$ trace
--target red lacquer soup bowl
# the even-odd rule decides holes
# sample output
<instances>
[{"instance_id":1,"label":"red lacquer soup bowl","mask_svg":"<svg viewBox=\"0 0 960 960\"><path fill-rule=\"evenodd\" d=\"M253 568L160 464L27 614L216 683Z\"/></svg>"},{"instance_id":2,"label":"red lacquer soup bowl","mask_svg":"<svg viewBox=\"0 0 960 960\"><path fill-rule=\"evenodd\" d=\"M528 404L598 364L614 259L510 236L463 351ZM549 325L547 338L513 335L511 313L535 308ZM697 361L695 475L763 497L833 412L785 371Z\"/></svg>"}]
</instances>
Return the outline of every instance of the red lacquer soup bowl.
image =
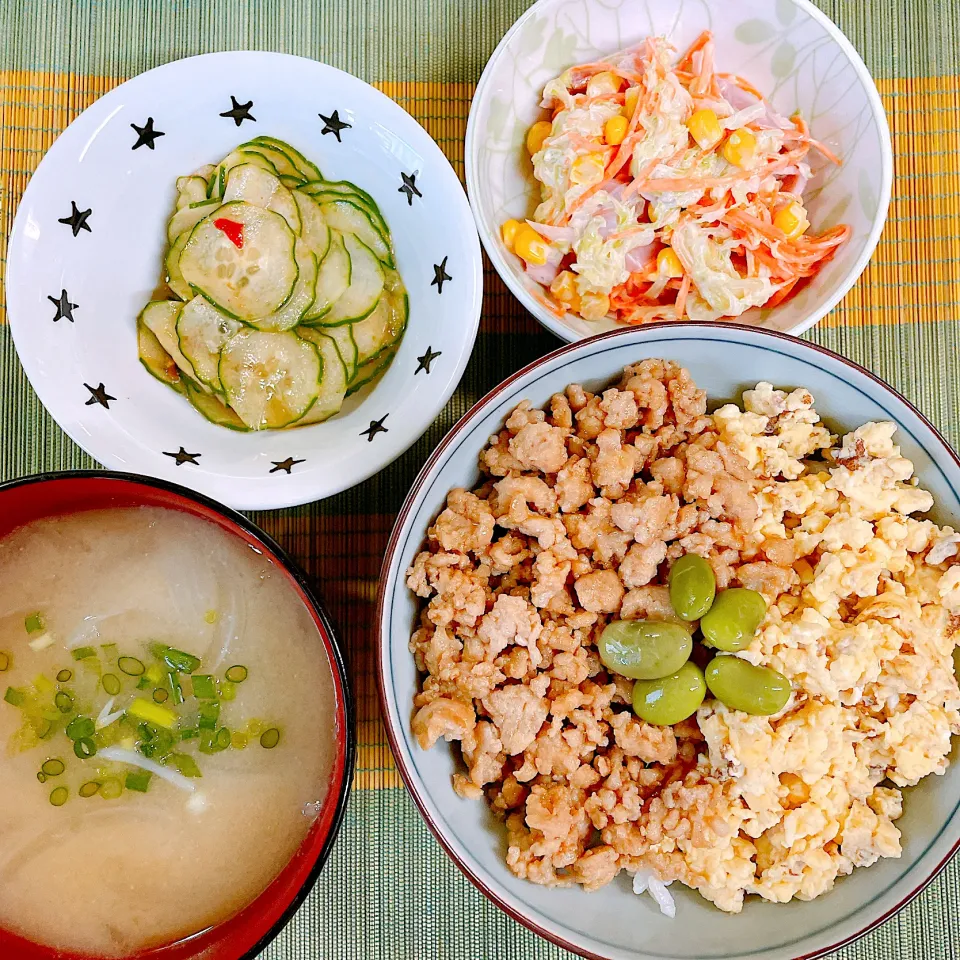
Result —
<instances>
[{"instance_id":1,"label":"red lacquer soup bowl","mask_svg":"<svg viewBox=\"0 0 960 960\"><path fill-rule=\"evenodd\" d=\"M239 960L254 957L280 932L312 889L335 841L345 809L353 773L355 742L353 706L345 667L330 620L301 571L274 540L241 515L216 502L173 484L128 474L105 472L72 472L34 476L0 485L0 539L27 522L85 511L138 506L169 508L206 520L257 549L287 575L289 582L315 621L328 658L335 695L335 751L328 789L322 808L305 840L284 870L256 900L229 919L185 939L136 954L136 960ZM0 928L0 958L12 960L93 960L89 956L67 953L32 942Z\"/></svg>"}]
</instances>

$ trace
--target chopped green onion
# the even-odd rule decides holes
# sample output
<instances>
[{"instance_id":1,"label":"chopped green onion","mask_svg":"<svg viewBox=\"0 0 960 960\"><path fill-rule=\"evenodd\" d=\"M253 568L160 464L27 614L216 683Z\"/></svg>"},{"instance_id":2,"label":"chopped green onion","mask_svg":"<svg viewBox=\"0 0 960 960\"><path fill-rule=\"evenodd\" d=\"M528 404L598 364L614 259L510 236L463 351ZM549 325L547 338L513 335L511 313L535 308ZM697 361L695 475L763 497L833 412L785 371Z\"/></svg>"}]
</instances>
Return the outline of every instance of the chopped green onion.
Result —
<instances>
[{"instance_id":1,"label":"chopped green onion","mask_svg":"<svg viewBox=\"0 0 960 960\"><path fill-rule=\"evenodd\" d=\"M178 705L184 703L184 697L181 684L175 671L168 674L168 681L171 693L171 697L174 703Z\"/></svg>"},{"instance_id":2,"label":"chopped green onion","mask_svg":"<svg viewBox=\"0 0 960 960\"><path fill-rule=\"evenodd\" d=\"M69 693L65 691L59 691L54 698L55 705L60 712L64 714L68 714L72 712L73 708L73 696Z\"/></svg>"},{"instance_id":3,"label":"chopped green onion","mask_svg":"<svg viewBox=\"0 0 960 960\"><path fill-rule=\"evenodd\" d=\"M149 678L144 676L140 678L137 684L137 689L142 690L149 688L152 684Z\"/></svg>"},{"instance_id":4,"label":"chopped green onion","mask_svg":"<svg viewBox=\"0 0 960 960\"><path fill-rule=\"evenodd\" d=\"M73 677L73 671L69 669L61 669L56 676L56 680L60 683L65 683L70 681Z\"/></svg>"},{"instance_id":5,"label":"chopped green onion","mask_svg":"<svg viewBox=\"0 0 960 960\"><path fill-rule=\"evenodd\" d=\"M6 672L10 668L12 661L11 655L4 651L0 651L0 672Z\"/></svg>"},{"instance_id":6,"label":"chopped green onion","mask_svg":"<svg viewBox=\"0 0 960 960\"><path fill-rule=\"evenodd\" d=\"M217 611L211 609L206 612L204 618L206 623L211 624L216 623L219 617Z\"/></svg>"},{"instance_id":7,"label":"chopped green onion","mask_svg":"<svg viewBox=\"0 0 960 960\"><path fill-rule=\"evenodd\" d=\"M118 656L118 648L116 643L101 644L101 650L104 652L104 656L108 662L112 662L116 660Z\"/></svg>"},{"instance_id":8,"label":"chopped green onion","mask_svg":"<svg viewBox=\"0 0 960 960\"><path fill-rule=\"evenodd\" d=\"M191 677L192 688L194 697L203 700L214 700L218 697L216 679L210 675L200 675L198 674Z\"/></svg>"},{"instance_id":9,"label":"chopped green onion","mask_svg":"<svg viewBox=\"0 0 960 960\"><path fill-rule=\"evenodd\" d=\"M236 697L236 689L237 685L225 680L219 684L220 692L220 699L223 701L233 701Z\"/></svg>"},{"instance_id":10,"label":"chopped green onion","mask_svg":"<svg viewBox=\"0 0 960 960\"><path fill-rule=\"evenodd\" d=\"M178 719L177 714L170 709L142 698L137 698L127 709L127 713L136 718L166 729L173 729Z\"/></svg>"},{"instance_id":11,"label":"chopped green onion","mask_svg":"<svg viewBox=\"0 0 960 960\"><path fill-rule=\"evenodd\" d=\"M159 688L153 691L153 700L159 704L165 703L169 699L169 695L166 690Z\"/></svg>"},{"instance_id":12,"label":"chopped green onion","mask_svg":"<svg viewBox=\"0 0 960 960\"><path fill-rule=\"evenodd\" d=\"M118 667L121 671L129 676L133 676L138 677L144 674L145 668L142 661L134 657L126 656L121 656L117 662Z\"/></svg>"},{"instance_id":13,"label":"chopped green onion","mask_svg":"<svg viewBox=\"0 0 960 960\"><path fill-rule=\"evenodd\" d=\"M100 790L101 785L99 781L94 780L83 783L78 791L80 797L85 798L89 798L95 796Z\"/></svg>"},{"instance_id":14,"label":"chopped green onion","mask_svg":"<svg viewBox=\"0 0 960 960\"><path fill-rule=\"evenodd\" d=\"M166 662L170 667L180 672L191 674L201 666L201 660L193 655L171 647L166 647L160 658Z\"/></svg>"},{"instance_id":15,"label":"chopped green onion","mask_svg":"<svg viewBox=\"0 0 960 960\"><path fill-rule=\"evenodd\" d=\"M247 728L248 734L253 737L259 737L262 732L264 731L265 727L264 723L258 719L252 719L248 721Z\"/></svg>"},{"instance_id":16,"label":"chopped green onion","mask_svg":"<svg viewBox=\"0 0 960 960\"><path fill-rule=\"evenodd\" d=\"M241 683L247 679L248 675L248 669L243 665L233 665L225 673L226 679L233 683Z\"/></svg>"},{"instance_id":17,"label":"chopped green onion","mask_svg":"<svg viewBox=\"0 0 960 960\"><path fill-rule=\"evenodd\" d=\"M220 703L215 701L201 703L198 713L198 725L201 730L212 730L216 729L220 714Z\"/></svg>"},{"instance_id":18,"label":"chopped green onion","mask_svg":"<svg viewBox=\"0 0 960 960\"><path fill-rule=\"evenodd\" d=\"M231 734L231 746L235 749L243 749L247 747L249 740L247 734L236 731Z\"/></svg>"},{"instance_id":19,"label":"chopped green onion","mask_svg":"<svg viewBox=\"0 0 960 960\"><path fill-rule=\"evenodd\" d=\"M21 689L12 687L8 687L4 697L5 702L15 707L23 707L27 700L27 694Z\"/></svg>"},{"instance_id":20,"label":"chopped green onion","mask_svg":"<svg viewBox=\"0 0 960 960\"><path fill-rule=\"evenodd\" d=\"M280 740L280 731L276 728L269 728L260 736L260 743L263 748L268 749L272 749L276 747Z\"/></svg>"},{"instance_id":21,"label":"chopped green onion","mask_svg":"<svg viewBox=\"0 0 960 960\"><path fill-rule=\"evenodd\" d=\"M41 766L41 772L48 777L56 777L64 773L65 769L65 765L61 759L57 758L49 758Z\"/></svg>"},{"instance_id":22,"label":"chopped green onion","mask_svg":"<svg viewBox=\"0 0 960 960\"><path fill-rule=\"evenodd\" d=\"M64 786L59 786L52 791L49 798L49 802L54 806L57 807L63 806L67 801L69 794L68 788Z\"/></svg>"},{"instance_id":23,"label":"chopped green onion","mask_svg":"<svg viewBox=\"0 0 960 960\"><path fill-rule=\"evenodd\" d=\"M186 740L195 739L198 737L199 733L198 729L193 727L189 727L180 730L180 740Z\"/></svg>"},{"instance_id":24,"label":"chopped green onion","mask_svg":"<svg viewBox=\"0 0 960 960\"><path fill-rule=\"evenodd\" d=\"M38 736L41 740L49 737L54 731L54 726L51 720L45 717L41 717L39 724L35 723L34 725Z\"/></svg>"},{"instance_id":25,"label":"chopped green onion","mask_svg":"<svg viewBox=\"0 0 960 960\"><path fill-rule=\"evenodd\" d=\"M65 731L67 736L74 741L93 737L96 731L95 723L92 719L84 717L77 717L68 724Z\"/></svg>"},{"instance_id":26,"label":"chopped green onion","mask_svg":"<svg viewBox=\"0 0 960 960\"><path fill-rule=\"evenodd\" d=\"M126 789L144 793L148 791L150 782L153 775L150 771L140 770L127 772L125 780L125 785Z\"/></svg>"},{"instance_id":27,"label":"chopped green onion","mask_svg":"<svg viewBox=\"0 0 960 960\"><path fill-rule=\"evenodd\" d=\"M123 783L118 778L107 778L100 785L100 796L104 799L116 799L120 797L124 788Z\"/></svg>"},{"instance_id":28,"label":"chopped green onion","mask_svg":"<svg viewBox=\"0 0 960 960\"><path fill-rule=\"evenodd\" d=\"M85 659L97 657L96 651L93 647L87 646L83 646L72 651L72 656L75 661L81 661Z\"/></svg>"},{"instance_id":29,"label":"chopped green onion","mask_svg":"<svg viewBox=\"0 0 960 960\"><path fill-rule=\"evenodd\" d=\"M225 727L221 727L217 732L216 743L218 748L221 750L227 749L231 744L231 731Z\"/></svg>"},{"instance_id":30,"label":"chopped green onion","mask_svg":"<svg viewBox=\"0 0 960 960\"><path fill-rule=\"evenodd\" d=\"M164 679L167 672L164 667L159 664L151 664L147 670L145 675L151 684L155 686L161 683Z\"/></svg>"},{"instance_id":31,"label":"chopped green onion","mask_svg":"<svg viewBox=\"0 0 960 960\"><path fill-rule=\"evenodd\" d=\"M39 652L53 645L56 641L55 637L49 633L43 633L28 642L28 646L35 652Z\"/></svg>"},{"instance_id":32,"label":"chopped green onion","mask_svg":"<svg viewBox=\"0 0 960 960\"><path fill-rule=\"evenodd\" d=\"M41 674L34 679L33 684L34 688L37 692L49 694L55 690L55 686L53 682L48 679L45 675Z\"/></svg>"},{"instance_id":33,"label":"chopped green onion","mask_svg":"<svg viewBox=\"0 0 960 960\"><path fill-rule=\"evenodd\" d=\"M43 632L45 628L45 622L40 612L26 616L24 623L27 634L31 634Z\"/></svg>"},{"instance_id":34,"label":"chopped green onion","mask_svg":"<svg viewBox=\"0 0 960 960\"><path fill-rule=\"evenodd\" d=\"M187 754L177 753L171 753L167 759L167 762L175 767L182 775L192 778L198 778L202 777L202 772L193 757Z\"/></svg>"},{"instance_id":35,"label":"chopped green onion","mask_svg":"<svg viewBox=\"0 0 960 960\"><path fill-rule=\"evenodd\" d=\"M97 752L97 747L94 740L90 736L76 740L74 743L74 753L80 759L89 759L95 756Z\"/></svg>"},{"instance_id":36,"label":"chopped green onion","mask_svg":"<svg viewBox=\"0 0 960 960\"><path fill-rule=\"evenodd\" d=\"M47 778L45 774L40 770L37 774L37 779L41 784L45 783Z\"/></svg>"},{"instance_id":37,"label":"chopped green onion","mask_svg":"<svg viewBox=\"0 0 960 960\"><path fill-rule=\"evenodd\" d=\"M121 687L121 683L118 677L113 674L105 674L102 678L101 682L104 690L108 695L114 696L120 693Z\"/></svg>"}]
</instances>

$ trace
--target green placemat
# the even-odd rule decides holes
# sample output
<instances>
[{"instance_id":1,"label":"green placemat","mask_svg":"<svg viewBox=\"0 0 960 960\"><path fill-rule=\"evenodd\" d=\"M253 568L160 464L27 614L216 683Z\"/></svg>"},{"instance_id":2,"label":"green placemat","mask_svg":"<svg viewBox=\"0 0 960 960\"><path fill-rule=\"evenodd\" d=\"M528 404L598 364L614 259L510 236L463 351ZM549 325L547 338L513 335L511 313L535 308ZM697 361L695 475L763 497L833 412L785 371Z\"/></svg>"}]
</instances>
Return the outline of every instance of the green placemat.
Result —
<instances>
[{"instance_id":1,"label":"green placemat","mask_svg":"<svg viewBox=\"0 0 960 960\"><path fill-rule=\"evenodd\" d=\"M569 957L495 910L458 872L429 834L399 783L379 717L372 667L373 600L379 564L395 513L427 453L476 399L516 369L558 345L519 306L488 266L483 320L477 346L458 392L425 436L401 459L364 484L333 499L293 510L254 515L314 576L342 631L358 700L360 748L356 785L339 842L314 892L286 930L262 955L271 960L360 960L374 958L461 960ZM326 61L379 85L427 127L462 175L462 140L473 87L499 38L530 3L526 0L1 0L0 5L0 271L17 200L47 146L82 108L124 79L175 58L216 50L249 48L285 51ZM960 18L960 0L816 0L859 48L880 86L891 123L897 160L889 223L871 265L840 307L807 337L863 364L902 391L941 427L955 447L960 439L960 324ZM0 481L38 471L94 466L93 462L62 434L37 401L20 368L0 305ZM845 960L956 960L960 955L960 865L953 863L910 907L862 940L834 955Z\"/></svg>"}]
</instances>

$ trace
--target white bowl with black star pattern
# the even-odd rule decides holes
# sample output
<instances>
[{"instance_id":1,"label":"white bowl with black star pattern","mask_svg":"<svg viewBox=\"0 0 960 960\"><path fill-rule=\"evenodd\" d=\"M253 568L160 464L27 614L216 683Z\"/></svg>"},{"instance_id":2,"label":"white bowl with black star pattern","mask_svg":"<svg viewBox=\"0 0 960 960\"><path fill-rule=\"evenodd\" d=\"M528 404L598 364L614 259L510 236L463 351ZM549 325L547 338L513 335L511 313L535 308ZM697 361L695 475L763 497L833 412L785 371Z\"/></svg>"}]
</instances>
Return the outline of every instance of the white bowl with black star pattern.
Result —
<instances>
[{"instance_id":1,"label":"white bowl with black star pattern","mask_svg":"<svg viewBox=\"0 0 960 960\"><path fill-rule=\"evenodd\" d=\"M276 53L238 52L205 55L169 63L124 83L85 110L56 141L40 164L22 199L10 238L7 267L7 299L10 324L21 362L41 401L67 434L104 466L174 480L240 509L275 509L324 498L357 484L391 462L419 438L446 403L459 381L476 339L483 290L480 245L464 192L452 167L423 128L389 98L353 76L311 60ZM157 286L178 177L224 157L239 144L260 134L287 140L319 166L327 180L351 180L374 197L391 229L399 271L409 291L410 319L397 356L379 383L349 398L339 414L326 422L292 429L238 433L205 421L182 397L151 377L138 361L135 319Z\"/></svg>"}]
</instances>

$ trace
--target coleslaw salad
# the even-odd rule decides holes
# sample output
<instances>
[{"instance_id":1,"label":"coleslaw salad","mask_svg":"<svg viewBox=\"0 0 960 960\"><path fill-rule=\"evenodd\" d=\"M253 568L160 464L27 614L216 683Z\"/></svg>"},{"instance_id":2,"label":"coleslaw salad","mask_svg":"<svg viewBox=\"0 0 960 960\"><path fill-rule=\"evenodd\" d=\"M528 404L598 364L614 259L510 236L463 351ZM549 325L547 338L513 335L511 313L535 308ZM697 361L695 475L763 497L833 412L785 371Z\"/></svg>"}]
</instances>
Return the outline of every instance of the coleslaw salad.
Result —
<instances>
[{"instance_id":1,"label":"coleslaw salad","mask_svg":"<svg viewBox=\"0 0 960 960\"><path fill-rule=\"evenodd\" d=\"M504 222L500 236L508 249L522 259L527 275L545 288L541 302L557 317L571 311L590 321L609 316L631 325L663 320L709 320L739 316L752 307L771 308L784 301L826 264L851 233L845 224L812 236L802 196L811 178L811 150L833 164L841 161L827 146L813 139L802 117L782 117L746 79L716 70L713 37L706 31L680 57L664 37L656 37L604 59L572 67L545 85L541 105L551 116L534 124L526 137L535 175L541 186L541 201L531 220Z\"/></svg>"}]
</instances>

